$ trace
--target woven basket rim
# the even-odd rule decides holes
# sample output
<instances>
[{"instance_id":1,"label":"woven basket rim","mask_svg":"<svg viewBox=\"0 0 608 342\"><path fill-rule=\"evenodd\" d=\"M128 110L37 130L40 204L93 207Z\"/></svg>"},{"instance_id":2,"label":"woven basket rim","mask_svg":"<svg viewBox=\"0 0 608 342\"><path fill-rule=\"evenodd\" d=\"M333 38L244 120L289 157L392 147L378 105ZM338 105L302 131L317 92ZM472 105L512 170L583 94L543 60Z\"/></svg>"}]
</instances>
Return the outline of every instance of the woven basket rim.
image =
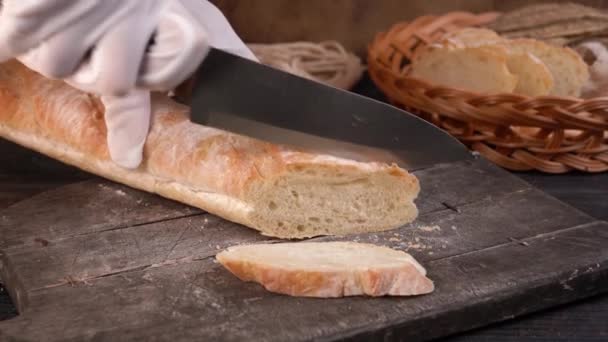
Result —
<instances>
[{"instance_id":1,"label":"woven basket rim","mask_svg":"<svg viewBox=\"0 0 608 342\"><path fill-rule=\"evenodd\" d=\"M517 97L525 101L542 100L565 100L577 102L599 100L607 100L608 96L599 96L586 98L571 96L563 96L549 95L533 96L522 94L517 94L510 92L503 92L489 93L477 92L466 89L456 87L452 87L433 83L423 79L414 77L406 73L398 74L393 70L387 67L386 71L392 73L396 76L401 78L406 77L426 85L428 88L447 89L456 91L471 98L493 96L502 96ZM374 38L367 47L367 64L370 64L376 52L375 47L383 36L396 28L414 24L420 21L429 20L436 21L441 18L447 18L456 15L463 15L480 18L496 16L500 15L504 12L494 11L489 11L476 14L472 12L460 11L453 11L440 15L428 15L420 16L411 21L402 21L392 25L385 31L377 33ZM409 65L403 69L407 72L412 67ZM472 27L470 26L462 26L465 27Z\"/></svg>"},{"instance_id":2,"label":"woven basket rim","mask_svg":"<svg viewBox=\"0 0 608 342\"><path fill-rule=\"evenodd\" d=\"M503 167L514 170L527 170L536 169L551 173L562 173L577 169L588 172L608 171L608 96L583 97L547 95L533 96L508 92L486 93L436 84L410 75L411 61L417 50L439 39L447 33L466 27L480 27L498 18L503 13L495 11L478 13L455 11L437 15L423 15L408 21L397 22L384 31L377 32L368 46L367 63L370 76L393 104L427 116L461 140L466 140L469 146ZM510 140L508 130L528 127L540 129L534 136L519 131L515 132L519 141ZM486 127L502 130L498 133L487 133ZM553 158L544 158L552 154L557 156ZM571 135L571 130L576 131L576 135Z\"/></svg>"}]
</instances>

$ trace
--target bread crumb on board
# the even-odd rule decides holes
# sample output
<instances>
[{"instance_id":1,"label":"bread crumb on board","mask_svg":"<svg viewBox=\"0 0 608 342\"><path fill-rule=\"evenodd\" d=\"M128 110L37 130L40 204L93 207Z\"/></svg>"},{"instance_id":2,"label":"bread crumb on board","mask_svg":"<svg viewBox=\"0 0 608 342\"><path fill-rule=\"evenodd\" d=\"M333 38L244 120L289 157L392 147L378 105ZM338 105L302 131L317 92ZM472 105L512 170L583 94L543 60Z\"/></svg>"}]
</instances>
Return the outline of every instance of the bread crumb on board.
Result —
<instances>
[{"instance_id":1,"label":"bread crumb on board","mask_svg":"<svg viewBox=\"0 0 608 342\"><path fill-rule=\"evenodd\" d=\"M378 241L374 238L365 241L374 243L383 242L394 248L407 252L422 253L431 256L445 253L450 247L452 242L449 236L460 235L457 225L441 224L429 224L419 223L407 227L408 230L388 232ZM359 237L352 237L353 241L358 241ZM449 233L451 231L454 233Z\"/></svg>"},{"instance_id":2,"label":"bread crumb on board","mask_svg":"<svg viewBox=\"0 0 608 342\"><path fill-rule=\"evenodd\" d=\"M123 196L127 194L121 189L114 189L114 187L106 184L100 183L102 184L98 184L98 187L105 190L112 190L117 194Z\"/></svg>"},{"instance_id":3,"label":"bread crumb on board","mask_svg":"<svg viewBox=\"0 0 608 342\"><path fill-rule=\"evenodd\" d=\"M426 232L438 231L442 231L441 230L440 226L436 225L432 225L434 226L421 226L417 228L419 229Z\"/></svg>"},{"instance_id":4,"label":"bread crumb on board","mask_svg":"<svg viewBox=\"0 0 608 342\"><path fill-rule=\"evenodd\" d=\"M428 245L418 242L413 243L411 242L406 242L405 245L406 251L411 249L418 250L423 250L432 249L434 248L430 245Z\"/></svg>"},{"instance_id":5,"label":"bread crumb on board","mask_svg":"<svg viewBox=\"0 0 608 342\"><path fill-rule=\"evenodd\" d=\"M431 245L424 244L419 237L415 237L411 240L400 235L395 232L394 236L389 238L388 241L396 243L395 246L406 251L413 250L411 249L420 251L425 250L432 249Z\"/></svg>"}]
</instances>

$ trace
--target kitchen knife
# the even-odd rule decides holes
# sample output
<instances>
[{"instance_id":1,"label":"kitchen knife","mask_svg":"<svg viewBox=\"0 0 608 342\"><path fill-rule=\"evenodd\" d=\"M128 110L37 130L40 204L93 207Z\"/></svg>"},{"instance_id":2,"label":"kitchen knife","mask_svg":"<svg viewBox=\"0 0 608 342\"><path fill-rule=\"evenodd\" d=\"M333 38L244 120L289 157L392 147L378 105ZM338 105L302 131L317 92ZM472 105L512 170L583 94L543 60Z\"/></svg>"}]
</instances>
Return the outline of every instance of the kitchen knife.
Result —
<instances>
[{"instance_id":1,"label":"kitchen knife","mask_svg":"<svg viewBox=\"0 0 608 342\"><path fill-rule=\"evenodd\" d=\"M472 155L466 147L444 131L414 115L387 104L315 81L306 79L232 54L213 47L192 78L189 98L191 111L191 121L198 124L213 127L273 143L359 161L394 163L410 171L428 167L438 164L470 159Z\"/></svg>"}]
</instances>

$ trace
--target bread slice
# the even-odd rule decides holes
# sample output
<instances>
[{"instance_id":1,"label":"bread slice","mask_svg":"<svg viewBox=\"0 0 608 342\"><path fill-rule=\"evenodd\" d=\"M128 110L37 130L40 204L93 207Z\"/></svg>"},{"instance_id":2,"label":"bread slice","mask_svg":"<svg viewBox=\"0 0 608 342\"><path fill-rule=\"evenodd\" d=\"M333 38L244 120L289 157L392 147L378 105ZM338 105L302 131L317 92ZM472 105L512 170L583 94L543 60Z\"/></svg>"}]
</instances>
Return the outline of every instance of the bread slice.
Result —
<instances>
[{"instance_id":1,"label":"bread slice","mask_svg":"<svg viewBox=\"0 0 608 342\"><path fill-rule=\"evenodd\" d=\"M511 49L509 40L501 36L496 32L486 28L480 28L472 27L462 29L446 35L441 41L441 45L458 48L500 45L506 47L507 59L507 67L518 79L517 84L513 92L516 93L531 96L539 96L549 94L553 87L554 83L553 76L550 71L541 60L529 52L525 52Z\"/></svg>"},{"instance_id":2,"label":"bread slice","mask_svg":"<svg viewBox=\"0 0 608 342\"><path fill-rule=\"evenodd\" d=\"M443 45L451 45L458 48L479 46L488 45L493 43L502 42L506 40L494 31L484 28L468 27L447 34L438 42Z\"/></svg>"},{"instance_id":3,"label":"bread slice","mask_svg":"<svg viewBox=\"0 0 608 342\"><path fill-rule=\"evenodd\" d=\"M426 271L410 254L381 246L350 242L302 242L298 243L261 244L233 246L215 256L222 265L241 280L257 282L269 291L292 296L315 297L336 297L366 295L371 296L383 296L387 295L404 296L425 294L434 291L434 283L426 277Z\"/></svg>"},{"instance_id":4,"label":"bread slice","mask_svg":"<svg viewBox=\"0 0 608 342\"><path fill-rule=\"evenodd\" d=\"M549 70L553 77L554 83L550 93L551 95L564 96L572 96L576 97L580 96L583 87L588 81L590 77L588 67L579 54L570 48L552 45L544 42L532 39L513 39L508 42L508 44L502 43L508 46L509 50L515 53L530 53L539 59Z\"/></svg>"},{"instance_id":5,"label":"bread slice","mask_svg":"<svg viewBox=\"0 0 608 342\"><path fill-rule=\"evenodd\" d=\"M448 34L436 43L423 50L414 57L412 74L449 86L488 93L499 91L510 91L504 85L509 83L511 78L502 70L503 59L509 73L515 77L517 83L511 92L529 96L555 95L560 96L580 96L583 88L590 78L588 67L580 55L570 48L552 45L541 41L530 39L507 39L486 28L466 28ZM442 68L435 67L438 59L445 60L452 57L469 58L468 62L453 60ZM500 83L504 87L497 87L495 82L488 81L493 72L497 79L509 81ZM457 70L448 71L448 66ZM468 79L466 74L472 74Z\"/></svg>"},{"instance_id":6,"label":"bread slice","mask_svg":"<svg viewBox=\"0 0 608 342\"><path fill-rule=\"evenodd\" d=\"M513 51L509 49L508 56L507 65L510 71L518 77L518 82L513 92L519 94L530 96L542 96L550 94L554 86L554 78L548 67L538 58L534 55L528 52Z\"/></svg>"},{"instance_id":7,"label":"bread slice","mask_svg":"<svg viewBox=\"0 0 608 342\"><path fill-rule=\"evenodd\" d=\"M192 123L189 119L188 108L161 94L154 94L152 101L152 117L151 130L145 145L143 162L137 170L123 169L111 161L107 147L103 105L95 98L71 87L63 82L46 79L14 60L0 64L0 136L51 157L105 178L197 207L224 218L258 230L266 235L285 238L302 238L320 235L341 235L392 229L413 221L418 213L414 201L420 190L417 177L394 165L359 162L303 152Z\"/></svg>"},{"instance_id":8,"label":"bread slice","mask_svg":"<svg viewBox=\"0 0 608 342\"><path fill-rule=\"evenodd\" d=\"M412 77L423 79L435 84L481 93L493 93L512 92L517 86L518 78L509 70L507 49L500 46L477 46L457 48L449 46L435 45L418 55L412 63L411 72Z\"/></svg>"}]
</instances>

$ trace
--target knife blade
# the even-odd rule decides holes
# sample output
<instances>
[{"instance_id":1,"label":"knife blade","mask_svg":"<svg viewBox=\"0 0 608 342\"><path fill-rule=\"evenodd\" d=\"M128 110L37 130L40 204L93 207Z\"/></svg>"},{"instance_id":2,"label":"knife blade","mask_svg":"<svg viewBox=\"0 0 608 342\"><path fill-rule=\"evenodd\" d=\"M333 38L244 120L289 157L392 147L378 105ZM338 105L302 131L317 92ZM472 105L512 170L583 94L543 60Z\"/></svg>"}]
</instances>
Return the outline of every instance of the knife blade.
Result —
<instances>
[{"instance_id":1,"label":"knife blade","mask_svg":"<svg viewBox=\"0 0 608 342\"><path fill-rule=\"evenodd\" d=\"M291 74L263 64L252 61L216 48L212 48L192 77L189 101L192 122L273 143L358 161L394 163L408 170L415 170L430 167L437 164L459 161L474 158L469 150L451 135L417 116L385 103L347 91Z\"/></svg>"}]
</instances>

